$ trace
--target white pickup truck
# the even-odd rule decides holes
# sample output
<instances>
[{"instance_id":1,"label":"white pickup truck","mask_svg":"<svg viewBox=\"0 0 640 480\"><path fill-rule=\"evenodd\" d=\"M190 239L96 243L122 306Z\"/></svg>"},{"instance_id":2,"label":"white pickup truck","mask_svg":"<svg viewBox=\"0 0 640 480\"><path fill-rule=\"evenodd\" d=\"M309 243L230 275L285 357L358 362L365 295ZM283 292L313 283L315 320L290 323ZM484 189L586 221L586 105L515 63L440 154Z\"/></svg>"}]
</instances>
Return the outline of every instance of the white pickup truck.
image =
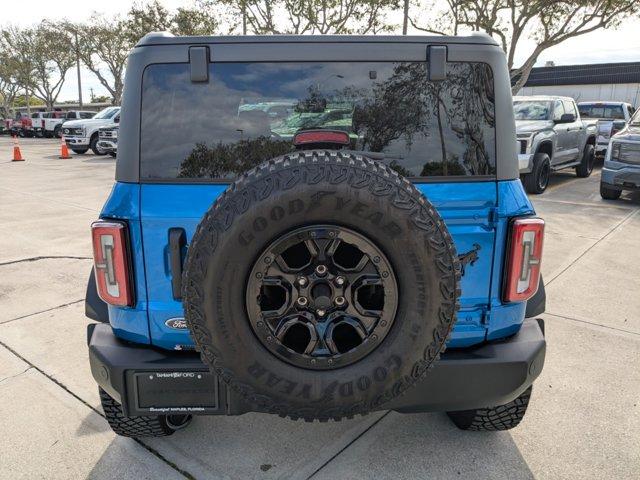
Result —
<instances>
[{"instance_id":1,"label":"white pickup truck","mask_svg":"<svg viewBox=\"0 0 640 480\"><path fill-rule=\"evenodd\" d=\"M73 120L88 119L92 118L95 114L95 112L89 111L69 111L65 112L61 111L54 111L50 112L46 112L42 121L42 132L43 136L49 138L54 136L58 138L62 137L62 127L63 123Z\"/></svg>"},{"instance_id":2,"label":"white pickup truck","mask_svg":"<svg viewBox=\"0 0 640 480\"><path fill-rule=\"evenodd\" d=\"M596 155L600 157L604 157L611 137L626 127L635 110L631 104L623 102L601 101L596 102L581 102L577 104L581 116L585 124L596 125L597 129Z\"/></svg>"},{"instance_id":3,"label":"white pickup truck","mask_svg":"<svg viewBox=\"0 0 640 480\"><path fill-rule=\"evenodd\" d=\"M108 107L99 112L90 119L67 121L62 125L62 133L69 149L78 154L84 154L90 149L97 155L103 155L107 153L99 147L98 143L99 139L98 130L102 127L112 126L119 123L120 115L120 106L115 107Z\"/></svg>"}]
</instances>

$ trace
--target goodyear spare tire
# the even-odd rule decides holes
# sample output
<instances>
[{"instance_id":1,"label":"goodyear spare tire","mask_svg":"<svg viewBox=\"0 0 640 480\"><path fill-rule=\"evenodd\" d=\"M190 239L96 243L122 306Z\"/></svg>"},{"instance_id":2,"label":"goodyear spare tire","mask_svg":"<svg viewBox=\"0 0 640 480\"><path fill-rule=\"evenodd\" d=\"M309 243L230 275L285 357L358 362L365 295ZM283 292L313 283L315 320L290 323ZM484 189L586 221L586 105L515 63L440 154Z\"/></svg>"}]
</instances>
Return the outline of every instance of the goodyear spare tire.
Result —
<instances>
[{"instance_id":1,"label":"goodyear spare tire","mask_svg":"<svg viewBox=\"0 0 640 480\"><path fill-rule=\"evenodd\" d=\"M240 176L216 201L197 227L188 252L183 282L183 297L186 319L203 361L229 386L261 410L295 418L336 419L369 412L398 396L424 376L442 351L457 316L459 289L459 265L452 239L434 207L411 183L386 166L356 153L329 151L303 151L270 160Z\"/></svg>"}]
</instances>

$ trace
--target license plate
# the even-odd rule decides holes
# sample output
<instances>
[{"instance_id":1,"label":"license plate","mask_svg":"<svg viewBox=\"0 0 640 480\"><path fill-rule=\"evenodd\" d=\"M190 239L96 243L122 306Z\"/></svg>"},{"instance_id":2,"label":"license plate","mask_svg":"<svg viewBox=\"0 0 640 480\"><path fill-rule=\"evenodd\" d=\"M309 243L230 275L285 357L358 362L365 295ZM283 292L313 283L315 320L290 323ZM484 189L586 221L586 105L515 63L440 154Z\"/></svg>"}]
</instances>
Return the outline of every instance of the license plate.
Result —
<instances>
[{"instance_id":1,"label":"license plate","mask_svg":"<svg viewBox=\"0 0 640 480\"><path fill-rule=\"evenodd\" d=\"M138 409L146 409L150 412L167 413L178 412L195 412L209 410L218 408L218 382L216 376L207 371L167 371L165 372L153 372L135 373L134 380L136 389L137 405Z\"/></svg>"}]
</instances>

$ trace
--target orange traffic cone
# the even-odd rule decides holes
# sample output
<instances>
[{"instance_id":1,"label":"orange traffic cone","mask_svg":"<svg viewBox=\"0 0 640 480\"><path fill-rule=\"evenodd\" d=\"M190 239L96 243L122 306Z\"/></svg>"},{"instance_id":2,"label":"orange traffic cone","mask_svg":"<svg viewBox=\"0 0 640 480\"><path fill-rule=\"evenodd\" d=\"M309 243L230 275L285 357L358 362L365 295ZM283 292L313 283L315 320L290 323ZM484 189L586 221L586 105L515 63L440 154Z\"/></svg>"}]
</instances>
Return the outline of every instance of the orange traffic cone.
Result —
<instances>
[{"instance_id":1,"label":"orange traffic cone","mask_svg":"<svg viewBox=\"0 0 640 480\"><path fill-rule=\"evenodd\" d=\"M72 158L70 154L63 135L62 135L61 140L61 153L59 157L61 159L70 159Z\"/></svg>"},{"instance_id":2,"label":"orange traffic cone","mask_svg":"<svg viewBox=\"0 0 640 480\"><path fill-rule=\"evenodd\" d=\"M26 160L22 157L20 149L18 142L17 136L14 136L14 137L13 157L12 161L23 161Z\"/></svg>"}]
</instances>

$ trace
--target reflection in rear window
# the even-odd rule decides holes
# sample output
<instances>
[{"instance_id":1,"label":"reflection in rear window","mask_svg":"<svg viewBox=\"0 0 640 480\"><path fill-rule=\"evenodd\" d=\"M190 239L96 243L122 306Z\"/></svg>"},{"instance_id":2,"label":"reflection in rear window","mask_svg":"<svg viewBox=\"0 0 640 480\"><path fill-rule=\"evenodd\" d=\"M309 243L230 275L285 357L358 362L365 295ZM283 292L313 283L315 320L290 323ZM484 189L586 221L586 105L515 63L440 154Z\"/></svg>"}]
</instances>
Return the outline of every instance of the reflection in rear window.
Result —
<instances>
[{"instance_id":1,"label":"reflection in rear window","mask_svg":"<svg viewBox=\"0 0 640 480\"><path fill-rule=\"evenodd\" d=\"M143 80L141 151L141 178L146 179L229 179L263 161L294 150L292 139L296 132L321 129L345 131L351 136L351 149L385 153L383 162L407 176L495 175L495 129L493 83L490 67L480 63L449 63L446 81L430 82L424 62L298 62L294 63L215 63L210 65L210 78L208 83L191 83L188 64L159 64L146 67Z\"/></svg>"}]
</instances>

